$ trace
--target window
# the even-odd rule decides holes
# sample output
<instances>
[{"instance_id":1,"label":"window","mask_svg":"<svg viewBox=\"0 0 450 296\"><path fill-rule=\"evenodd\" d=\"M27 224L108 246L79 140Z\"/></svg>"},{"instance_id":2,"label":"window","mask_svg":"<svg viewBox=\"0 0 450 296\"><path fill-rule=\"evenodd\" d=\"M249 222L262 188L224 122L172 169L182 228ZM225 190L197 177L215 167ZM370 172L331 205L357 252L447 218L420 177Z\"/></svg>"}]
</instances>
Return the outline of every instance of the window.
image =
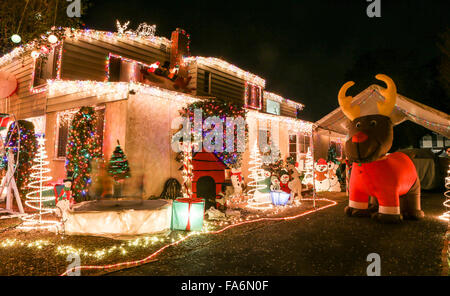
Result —
<instances>
[{"instance_id":1,"label":"window","mask_svg":"<svg viewBox=\"0 0 450 296\"><path fill-rule=\"evenodd\" d=\"M244 96L245 102L245 107L254 109L261 110L262 100L262 94L261 87L247 82L245 84Z\"/></svg>"},{"instance_id":2,"label":"window","mask_svg":"<svg viewBox=\"0 0 450 296\"><path fill-rule=\"evenodd\" d=\"M289 156L293 158L296 162L297 160L297 135L295 134L290 134L289 137Z\"/></svg>"},{"instance_id":3,"label":"window","mask_svg":"<svg viewBox=\"0 0 450 296\"><path fill-rule=\"evenodd\" d=\"M62 159L66 157L66 149L69 133L70 126L73 116L78 110L73 111L69 111L59 112L57 116L57 123L58 121L57 130L57 137L56 158ZM98 136L100 146L103 147L104 120L104 115L105 109L102 107L100 107L95 110L97 117L97 125L96 129Z\"/></svg>"},{"instance_id":4,"label":"window","mask_svg":"<svg viewBox=\"0 0 450 296\"><path fill-rule=\"evenodd\" d=\"M211 92L211 73L209 71L205 71L204 74L204 85L203 89L205 93L210 94Z\"/></svg>"},{"instance_id":5,"label":"window","mask_svg":"<svg viewBox=\"0 0 450 296\"><path fill-rule=\"evenodd\" d=\"M308 149L310 146L310 136L308 135L300 135L299 138L299 152L302 153L307 153Z\"/></svg>"},{"instance_id":6,"label":"window","mask_svg":"<svg viewBox=\"0 0 450 296\"><path fill-rule=\"evenodd\" d=\"M57 62L58 54L61 48L61 44L55 48L51 53L47 55L42 55L35 59L34 70L34 74L32 78L32 86L33 88L45 85L48 79L55 79L57 75Z\"/></svg>"},{"instance_id":7,"label":"window","mask_svg":"<svg viewBox=\"0 0 450 296\"><path fill-rule=\"evenodd\" d=\"M267 99L266 102L266 112L269 113L277 115L280 115L280 103L269 99Z\"/></svg>"},{"instance_id":8,"label":"window","mask_svg":"<svg viewBox=\"0 0 450 296\"><path fill-rule=\"evenodd\" d=\"M342 144L339 142L334 141L330 141L330 149L332 146L335 150L336 154L336 158L342 158Z\"/></svg>"}]
</instances>

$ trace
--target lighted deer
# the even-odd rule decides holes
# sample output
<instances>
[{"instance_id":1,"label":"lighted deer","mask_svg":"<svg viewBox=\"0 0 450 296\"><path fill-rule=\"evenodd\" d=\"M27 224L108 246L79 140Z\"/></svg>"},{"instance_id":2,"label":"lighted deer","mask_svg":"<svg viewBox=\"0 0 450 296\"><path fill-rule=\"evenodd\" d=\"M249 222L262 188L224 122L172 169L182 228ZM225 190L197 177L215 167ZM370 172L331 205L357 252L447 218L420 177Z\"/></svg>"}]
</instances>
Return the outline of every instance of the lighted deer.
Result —
<instances>
[{"instance_id":1,"label":"lighted deer","mask_svg":"<svg viewBox=\"0 0 450 296\"><path fill-rule=\"evenodd\" d=\"M350 121L348 128L348 139L345 144L346 157L353 163L349 187L349 204L344 211L350 216L368 216L374 211L368 208L369 196L375 197L379 203L378 213L373 213L372 217L383 222L398 222L403 218L417 219L425 217L420 205L420 182L414 164L406 154L399 152L386 155L392 145L393 137L393 124L389 116L394 109L397 95L396 87L392 79L385 75L379 73L376 78L386 83L387 89L379 91L386 100L377 103L379 114L360 116L360 105L351 106L352 97L346 95L346 91L355 84L352 80L344 84L338 93L338 100L342 111Z\"/></svg>"}]
</instances>

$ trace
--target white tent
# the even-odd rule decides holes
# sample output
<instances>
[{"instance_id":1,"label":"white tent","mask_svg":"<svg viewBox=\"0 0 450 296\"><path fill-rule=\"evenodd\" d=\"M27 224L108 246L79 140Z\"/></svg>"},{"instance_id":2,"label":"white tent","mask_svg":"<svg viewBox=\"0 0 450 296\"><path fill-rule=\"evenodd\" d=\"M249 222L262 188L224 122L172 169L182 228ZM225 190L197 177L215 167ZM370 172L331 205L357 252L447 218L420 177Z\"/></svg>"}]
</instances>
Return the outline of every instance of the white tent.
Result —
<instances>
[{"instance_id":1,"label":"white tent","mask_svg":"<svg viewBox=\"0 0 450 296\"><path fill-rule=\"evenodd\" d=\"M406 120L410 120L450 139L450 115L422 104L397 93L396 105L390 117L395 125L399 124ZM372 85L354 97L352 105L359 104L361 111L361 116L378 113L376 102L384 100L384 97L379 93L383 88L377 85ZM316 122L317 126L322 129L339 134L345 135L347 131L346 127L348 120L339 107L333 111Z\"/></svg>"}]
</instances>

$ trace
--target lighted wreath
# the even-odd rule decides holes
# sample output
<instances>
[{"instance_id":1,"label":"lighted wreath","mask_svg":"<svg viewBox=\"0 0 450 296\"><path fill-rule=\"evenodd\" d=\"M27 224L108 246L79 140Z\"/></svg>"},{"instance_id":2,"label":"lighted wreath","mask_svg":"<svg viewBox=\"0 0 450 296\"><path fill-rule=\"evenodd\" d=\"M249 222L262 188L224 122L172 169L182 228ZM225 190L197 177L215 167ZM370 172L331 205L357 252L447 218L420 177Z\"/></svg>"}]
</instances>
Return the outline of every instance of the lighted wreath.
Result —
<instances>
[{"instance_id":1,"label":"lighted wreath","mask_svg":"<svg viewBox=\"0 0 450 296\"><path fill-rule=\"evenodd\" d=\"M179 112L182 117L189 117L192 124L194 122L194 110L198 109L202 109L202 119L204 124L205 119L209 117L216 116L221 119L223 126L223 152L218 152L214 150L214 154L225 164L229 167L237 168L240 167L242 158L242 152L226 152L226 118L229 117L236 118L241 117L245 120L247 112L242 104L227 101L215 98L204 99L190 104L180 110ZM238 137L237 139L238 129L234 127L234 148L238 147ZM210 129L203 129L202 140L214 127L213 125ZM248 141L248 128L245 124L245 146ZM193 124L192 125L192 136L194 133L194 129Z\"/></svg>"}]
</instances>

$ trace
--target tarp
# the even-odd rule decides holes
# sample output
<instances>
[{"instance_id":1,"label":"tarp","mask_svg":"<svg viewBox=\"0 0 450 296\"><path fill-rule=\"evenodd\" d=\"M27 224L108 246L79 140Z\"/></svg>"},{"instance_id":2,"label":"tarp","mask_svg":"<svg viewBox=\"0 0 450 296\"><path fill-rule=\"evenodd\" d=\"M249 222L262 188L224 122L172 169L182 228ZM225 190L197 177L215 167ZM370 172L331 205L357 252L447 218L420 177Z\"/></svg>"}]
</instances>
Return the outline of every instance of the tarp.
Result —
<instances>
[{"instance_id":1,"label":"tarp","mask_svg":"<svg viewBox=\"0 0 450 296\"><path fill-rule=\"evenodd\" d=\"M403 96L397 93L396 105L390 117L395 125L399 124L406 120L410 120L445 137L450 138L450 116L447 114ZM383 101L384 97L380 94L380 90L385 89L377 85L372 85L354 97L352 105L359 104L361 111L361 116L378 113L376 102ZM323 129L343 135L346 135L347 131L346 127L348 120L339 107L333 111L316 122L316 125Z\"/></svg>"},{"instance_id":2,"label":"tarp","mask_svg":"<svg viewBox=\"0 0 450 296\"><path fill-rule=\"evenodd\" d=\"M72 209L67 212L66 220L64 224L66 234L93 235L109 236L114 235L133 235L146 234L164 231L169 229L171 220L172 200L149 200L139 201L123 200L121 201L107 200L101 201L93 201L83 202L74 206Z\"/></svg>"}]
</instances>

